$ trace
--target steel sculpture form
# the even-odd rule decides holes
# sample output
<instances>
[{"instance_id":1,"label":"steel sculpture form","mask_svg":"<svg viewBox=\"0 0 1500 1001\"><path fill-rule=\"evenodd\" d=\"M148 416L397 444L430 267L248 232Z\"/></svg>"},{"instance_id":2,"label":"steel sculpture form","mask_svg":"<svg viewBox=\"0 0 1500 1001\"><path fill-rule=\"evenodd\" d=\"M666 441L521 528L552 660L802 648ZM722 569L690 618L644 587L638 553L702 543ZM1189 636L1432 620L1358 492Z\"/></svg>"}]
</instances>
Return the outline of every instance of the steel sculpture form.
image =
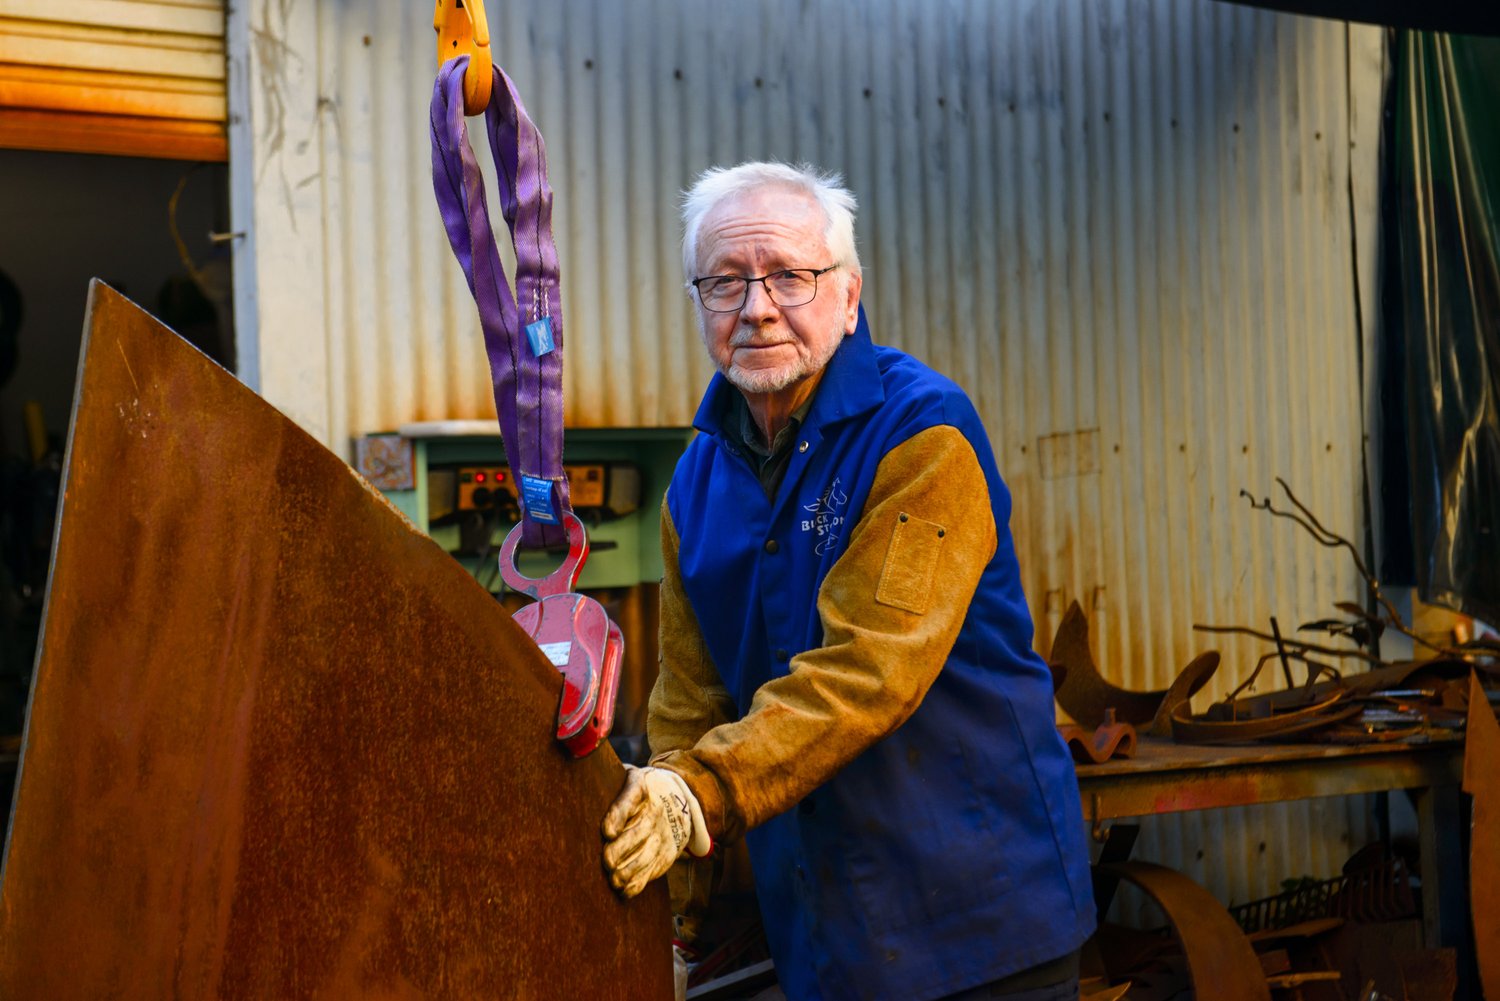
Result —
<instances>
[{"instance_id":1,"label":"steel sculpture form","mask_svg":"<svg viewBox=\"0 0 1500 1001\"><path fill-rule=\"evenodd\" d=\"M1070 604L1058 626L1048 659L1054 673L1057 702L1078 725L1093 728L1104 723L1107 711L1113 708L1120 722L1144 727L1144 733L1156 736L1168 736L1172 733L1170 715L1177 707L1185 705L1212 677L1220 663L1218 651L1208 651L1195 657L1179 674L1169 689L1141 692L1120 688L1104 679L1097 668L1089 646L1087 618L1077 601Z\"/></svg>"},{"instance_id":2,"label":"steel sculpture form","mask_svg":"<svg viewBox=\"0 0 1500 1001\"><path fill-rule=\"evenodd\" d=\"M624 777L608 749L576 761L553 739L562 678L502 607L337 458L229 375L110 289L93 286L49 597L0 895L0 998L172 997L186 999L671 997L670 918L664 883L628 903L611 893L600 865L599 821Z\"/></svg>"},{"instance_id":3,"label":"steel sculpture form","mask_svg":"<svg viewBox=\"0 0 1500 1001\"><path fill-rule=\"evenodd\" d=\"M1199 998L1220 1001L1270 1001L1270 993L1262 967L1250 943L1224 907L1211 894L1188 877L1169 868L1145 862L1118 862L1099 865L1097 873L1132 883L1148 895L1165 913L1185 957L1193 988Z\"/></svg>"}]
</instances>

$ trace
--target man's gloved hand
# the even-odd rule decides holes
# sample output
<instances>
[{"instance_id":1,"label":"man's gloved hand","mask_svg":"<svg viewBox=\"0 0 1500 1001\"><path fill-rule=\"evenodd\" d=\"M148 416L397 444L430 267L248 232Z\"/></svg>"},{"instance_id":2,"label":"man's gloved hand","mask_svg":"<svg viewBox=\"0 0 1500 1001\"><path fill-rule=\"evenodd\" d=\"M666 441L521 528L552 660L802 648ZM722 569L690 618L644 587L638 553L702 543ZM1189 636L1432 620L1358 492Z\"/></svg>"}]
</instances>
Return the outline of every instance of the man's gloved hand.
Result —
<instances>
[{"instance_id":1,"label":"man's gloved hand","mask_svg":"<svg viewBox=\"0 0 1500 1001\"><path fill-rule=\"evenodd\" d=\"M627 898L635 896L652 880L666 873L685 849L698 858L709 854L712 844L699 803L682 778L670 769L653 767L639 768L627 765L626 783L603 820L602 831L605 840L604 859L613 887Z\"/></svg>"}]
</instances>

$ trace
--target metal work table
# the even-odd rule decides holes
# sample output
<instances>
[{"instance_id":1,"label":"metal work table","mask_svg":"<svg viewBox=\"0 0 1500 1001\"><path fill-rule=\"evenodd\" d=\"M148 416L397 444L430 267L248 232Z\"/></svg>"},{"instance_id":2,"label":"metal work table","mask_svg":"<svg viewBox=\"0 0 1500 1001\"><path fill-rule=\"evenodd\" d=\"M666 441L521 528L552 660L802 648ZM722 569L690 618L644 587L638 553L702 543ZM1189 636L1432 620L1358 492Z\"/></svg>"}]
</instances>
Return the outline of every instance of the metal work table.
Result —
<instances>
[{"instance_id":1,"label":"metal work table","mask_svg":"<svg viewBox=\"0 0 1500 1001\"><path fill-rule=\"evenodd\" d=\"M1408 789L1414 793L1418 815L1424 937L1430 947L1451 946L1462 956L1471 952L1460 788L1464 742L1459 736L1420 744L1326 745L1308 744L1229 746L1184 745L1158 738L1141 738L1135 758L1076 766L1084 816L1095 828L1109 820L1203 809Z\"/></svg>"}]
</instances>

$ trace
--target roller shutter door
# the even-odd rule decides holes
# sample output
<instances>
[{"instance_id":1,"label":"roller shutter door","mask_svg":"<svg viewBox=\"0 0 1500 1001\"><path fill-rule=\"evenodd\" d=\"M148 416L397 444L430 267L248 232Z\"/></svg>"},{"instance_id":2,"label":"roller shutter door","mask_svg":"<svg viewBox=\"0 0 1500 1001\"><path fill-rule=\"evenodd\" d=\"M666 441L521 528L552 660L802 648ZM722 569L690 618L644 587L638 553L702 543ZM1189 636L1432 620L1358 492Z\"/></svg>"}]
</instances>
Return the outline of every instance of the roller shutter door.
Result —
<instances>
[{"instance_id":1,"label":"roller shutter door","mask_svg":"<svg viewBox=\"0 0 1500 1001\"><path fill-rule=\"evenodd\" d=\"M221 161L227 158L224 24L226 0L0 0L0 147Z\"/></svg>"}]
</instances>

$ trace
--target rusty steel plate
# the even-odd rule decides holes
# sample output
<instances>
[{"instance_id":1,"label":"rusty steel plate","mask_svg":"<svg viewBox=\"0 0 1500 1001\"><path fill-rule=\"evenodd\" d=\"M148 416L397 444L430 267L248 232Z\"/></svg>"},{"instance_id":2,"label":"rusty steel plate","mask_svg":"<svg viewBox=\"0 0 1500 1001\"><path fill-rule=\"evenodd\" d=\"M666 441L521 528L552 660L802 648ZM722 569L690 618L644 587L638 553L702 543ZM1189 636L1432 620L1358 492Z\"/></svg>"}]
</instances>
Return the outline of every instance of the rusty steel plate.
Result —
<instances>
[{"instance_id":1,"label":"rusty steel plate","mask_svg":"<svg viewBox=\"0 0 1500 1001\"><path fill-rule=\"evenodd\" d=\"M1470 901L1479 976L1483 997L1500 1000L1500 900L1495 891L1500 885L1500 727L1476 672L1470 675L1462 789L1473 797L1470 870Z\"/></svg>"},{"instance_id":2,"label":"rusty steel plate","mask_svg":"<svg viewBox=\"0 0 1500 1001\"><path fill-rule=\"evenodd\" d=\"M194 349L110 289L94 283L68 453L60 526L0 896L0 997L54 999L566 998L671 996L670 913L662 884L627 904L610 891L602 868L599 823L624 774L608 748L576 761L553 739L562 679L494 599L335 456Z\"/></svg>"}]
</instances>

